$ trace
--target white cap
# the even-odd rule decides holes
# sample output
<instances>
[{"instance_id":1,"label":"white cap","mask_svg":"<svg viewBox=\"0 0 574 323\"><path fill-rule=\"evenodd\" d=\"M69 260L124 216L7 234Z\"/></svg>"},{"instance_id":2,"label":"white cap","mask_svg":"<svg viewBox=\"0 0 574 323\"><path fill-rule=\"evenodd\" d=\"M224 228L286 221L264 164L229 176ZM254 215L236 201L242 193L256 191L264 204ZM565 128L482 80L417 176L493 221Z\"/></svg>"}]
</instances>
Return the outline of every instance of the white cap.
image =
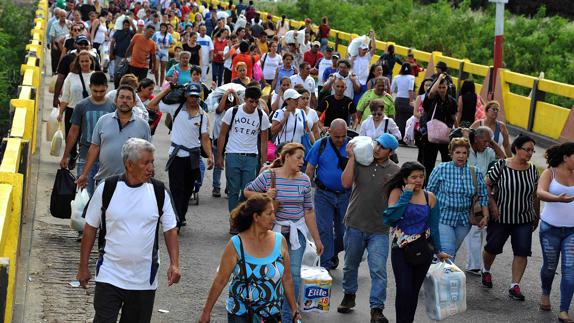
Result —
<instances>
[{"instance_id":1,"label":"white cap","mask_svg":"<svg viewBox=\"0 0 574 323\"><path fill-rule=\"evenodd\" d=\"M145 26L145 21L141 19L139 21L138 19L137 25L140 26Z\"/></svg>"},{"instance_id":2,"label":"white cap","mask_svg":"<svg viewBox=\"0 0 574 323\"><path fill-rule=\"evenodd\" d=\"M369 49L369 45L367 44L363 44L358 48L363 49Z\"/></svg>"},{"instance_id":3,"label":"white cap","mask_svg":"<svg viewBox=\"0 0 574 323\"><path fill-rule=\"evenodd\" d=\"M297 99L301 96L296 90L292 89L287 89L284 93L283 98L286 102L287 99Z\"/></svg>"}]
</instances>

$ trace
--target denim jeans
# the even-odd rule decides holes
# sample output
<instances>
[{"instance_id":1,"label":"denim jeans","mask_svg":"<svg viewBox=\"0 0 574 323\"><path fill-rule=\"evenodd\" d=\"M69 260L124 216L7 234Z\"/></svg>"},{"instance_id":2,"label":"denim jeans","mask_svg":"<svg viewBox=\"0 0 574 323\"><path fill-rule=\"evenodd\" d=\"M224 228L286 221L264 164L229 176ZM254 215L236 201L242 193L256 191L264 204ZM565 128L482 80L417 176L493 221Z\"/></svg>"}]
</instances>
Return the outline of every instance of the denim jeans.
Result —
<instances>
[{"instance_id":1,"label":"denim jeans","mask_svg":"<svg viewBox=\"0 0 574 323\"><path fill-rule=\"evenodd\" d=\"M228 192L228 210L231 212L234 208L238 206L240 199L240 194L247 185L256 178L258 165L258 156L246 156L235 153L229 153L225 155L225 170Z\"/></svg>"},{"instance_id":2,"label":"denim jeans","mask_svg":"<svg viewBox=\"0 0 574 323\"><path fill-rule=\"evenodd\" d=\"M465 244L467 249L467 265L466 269L470 270L482 268L482 255L483 243L486 232L485 228L482 229L477 226L472 226L465 240Z\"/></svg>"},{"instance_id":3,"label":"denim jeans","mask_svg":"<svg viewBox=\"0 0 574 323\"><path fill-rule=\"evenodd\" d=\"M454 227L446 224L439 223L439 233L441 245L441 251L446 253L454 259L457 251L461 245L470 230L470 224L466 225L458 225Z\"/></svg>"},{"instance_id":4,"label":"denim jeans","mask_svg":"<svg viewBox=\"0 0 574 323\"><path fill-rule=\"evenodd\" d=\"M96 187L94 178L97 173L99 169L99 163L97 160L93 165L88 175L87 182L87 189L90 196L92 196L94 192ZM82 158L78 158L78 160L76 164L77 172L77 176L79 177L83 172L86 161L86 160Z\"/></svg>"},{"instance_id":5,"label":"denim jeans","mask_svg":"<svg viewBox=\"0 0 574 323\"><path fill-rule=\"evenodd\" d=\"M213 154L214 159L213 178L213 180L212 185L215 190L215 188L220 189L221 187L221 179L222 169L215 165L219 164L218 163L218 160L217 153ZM217 152L217 140L215 139L216 140L212 140L212 150L213 152Z\"/></svg>"},{"instance_id":6,"label":"denim jeans","mask_svg":"<svg viewBox=\"0 0 574 323\"><path fill-rule=\"evenodd\" d=\"M298 234L301 247L296 250L291 250L291 244L289 240L289 234L284 234L289 250L290 264L291 274L293 282L294 289L294 293L297 304L299 297L299 292L301 277L301 265L305 249L306 243L306 239L305 235L300 232ZM292 313L286 298L284 298L281 314L282 318L282 322L292 322Z\"/></svg>"},{"instance_id":7,"label":"denim jeans","mask_svg":"<svg viewBox=\"0 0 574 323\"><path fill-rule=\"evenodd\" d=\"M212 65L212 79L215 83L216 81L217 86L221 86L223 83L223 79L224 67L223 63L217 63L213 62Z\"/></svg>"},{"instance_id":8,"label":"denim jeans","mask_svg":"<svg viewBox=\"0 0 574 323\"><path fill-rule=\"evenodd\" d=\"M203 158L200 158L199 161L199 166L200 174L199 179L195 181L194 186L194 191L195 193L199 192L199 191L201 187L202 186L206 168L205 162L204 162Z\"/></svg>"},{"instance_id":9,"label":"denim jeans","mask_svg":"<svg viewBox=\"0 0 574 323\"><path fill-rule=\"evenodd\" d=\"M561 269L560 296L560 311L568 312L574 292L574 227L555 227L541 220L539 231L540 240L543 257L543 263L540 274L543 295L550 295L552 284L558 265L560 254L562 254Z\"/></svg>"},{"instance_id":10,"label":"denim jeans","mask_svg":"<svg viewBox=\"0 0 574 323\"><path fill-rule=\"evenodd\" d=\"M389 234L371 233L366 233L353 228L346 228L344 237L345 257L345 262L343 270L343 289L345 294L356 294L358 287L358 269L361 262L364 251L368 250L368 257L367 257L371 280L371 287L369 300L370 304L370 308L378 308L383 309L386 301L387 273L387 267L386 265L389 252Z\"/></svg>"},{"instance_id":11,"label":"denim jeans","mask_svg":"<svg viewBox=\"0 0 574 323\"><path fill-rule=\"evenodd\" d=\"M340 194L338 194L317 188L315 191L314 201L316 216L316 220L321 239L324 246L324 250L321 259L321 266L329 270L333 267L331 259L338 256L338 253L344 250L343 239L345 230L345 226L343 220L349 203L350 191Z\"/></svg>"}]
</instances>

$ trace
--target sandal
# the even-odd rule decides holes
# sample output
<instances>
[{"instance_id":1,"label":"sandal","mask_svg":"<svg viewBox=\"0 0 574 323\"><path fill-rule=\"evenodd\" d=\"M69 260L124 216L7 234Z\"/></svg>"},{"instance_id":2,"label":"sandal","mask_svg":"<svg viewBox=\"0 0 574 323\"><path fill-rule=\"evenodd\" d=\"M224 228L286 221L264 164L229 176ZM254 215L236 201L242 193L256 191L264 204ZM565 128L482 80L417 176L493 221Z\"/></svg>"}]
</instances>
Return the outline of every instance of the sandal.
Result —
<instances>
[{"instance_id":1,"label":"sandal","mask_svg":"<svg viewBox=\"0 0 574 323\"><path fill-rule=\"evenodd\" d=\"M546 312L551 311L551 305L549 304L539 304L539 309L540 311L544 311Z\"/></svg>"},{"instance_id":2,"label":"sandal","mask_svg":"<svg viewBox=\"0 0 574 323\"><path fill-rule=\"evenodd\" d=\"M570 318L562 318L558 317L558 321L564 323L574 323L574 320Z\"/></svg>"}]
</instances>

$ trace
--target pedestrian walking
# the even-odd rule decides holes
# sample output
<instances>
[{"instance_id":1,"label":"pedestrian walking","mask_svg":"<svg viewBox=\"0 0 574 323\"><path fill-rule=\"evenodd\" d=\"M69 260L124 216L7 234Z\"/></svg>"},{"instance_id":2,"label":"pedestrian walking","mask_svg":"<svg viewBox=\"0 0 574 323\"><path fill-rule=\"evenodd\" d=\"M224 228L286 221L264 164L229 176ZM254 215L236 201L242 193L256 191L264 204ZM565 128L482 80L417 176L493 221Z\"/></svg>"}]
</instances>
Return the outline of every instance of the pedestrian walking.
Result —
<instances>
[{"instance_id":1,"label":"pedestrian walking","mask_svg":"<svg viewBox=\"0 0 574 323\"><path fill-rule=\"evenodd\" d=\"M476 128L480 126L487 126L492 130L493 134L493 139L495 143L502 147L507 157L512 157L511 146L508 131L506 126L504 122L497 120L499 112L501 108L499 103L496 101L489 101L485 106L485 118L483 119L477 120L472 124L470 128Z\"/></svg>"},{"instance_id":2,"label":"pedestrian walking","mask_svg":"<svg viewBox=\"0 0 574 323\"><path fill-rule=\"evenodd\" d=\"M368 252L367 260L371 279L371 287L369 300L371 319L371 323L384 323L388 322L383 313L386 300L387 274L386 267L389 248L389 227L383 223L382 215L387 206L387 196L383 193L387 188L388 180L399 171L399 166L389 160L390 155L399 146L396 138L389 134L383 134L375 141L376 145L373 152L374 160L370 165L364 166L356 162L353 150L353 144L347 144L346 150L348 157L348 161L342 175L342 183L344 188L352 190L348 207L345 218L346 231L344 236L345 260L342 285L344 293L344 297L337 309L338 313L349 313L355 306L355 300L358 289L358 269L365 251Z\"/></svg>"},{"instance_id":3,"label":"pedestrian walking","mask_svg":"<svg viewBox=\"0 0 574 323\"><path fill-rule=\"evenodd\" d=\"M411 65L408 63L403 63L400 70L399 75L392 79L391 90L396 96L394 103L396 112L395 119L401 133L404 134L407 120L413 115L413 108L411 104L415 97L414 93L415 81L415 77L411 73ZM402 138L398 141L402 142Z\"/></svg>"},{"instance_id":4,"label":"pedestrian walking","mask_svg":"<svg viewBox=\"0 0 574 323\"><path fill-rule=\"evenodd\" d=\"M486 182L490 192L490 207L493 219L488 223L486 243L483 254L482 284L489 289L493 286L490 270L496 256L502 253L504 244L510 236L514 256L512 264L512 279L508 293L510 298L524 302L525 297L522 293L519 285L527 265L527 257L531 256L532 233L538 226L540 211L540 203L535 194L539 176L535 165L529 162L534 153L535 141L526 135L521 135L515 139L511 147L513 157L501 160L495 163L488 173Z\"/></svg>"},{"instance_id":5,"label":"pedestrian walking","mask_svg":"<svg viewBox=\"0 0 574 323\"><path fill-rule=\"evenodd\" d=\"M172 207L170 198L162 183L152 178L155 146L143 139L131 138L122 146L120 154L125 171L123 175L110 178L97 188L86 209L86 222L80 250L80 262L77 278L83 288L87 288L87 284L92 277L89 267L89 260L99 227L98 244L100 252L96 268L96 283L94 297L95 323L116 322L120 311L122 322L151 322L155 293L158 283L157 273L159 268L158 232L160 222L170 262L167 271L167 282L169 286L179 282L181 276L179 266L179 248L176 230L176 215Z\"/></svg>"},{"instance_id":6,"label":"pedestrian walking","mask_svg":"<svg viewBox=\"0 0 574 323\"><path fill-rule=\"evenodd\" d=\"M543 172L538 183L537 194L538 198L546 203L542 212L539 233L543 259L543 263L540 273L542 290L539 308L544 311L551 311L550 294L560 255L562 255L561 268L559 322L574 322L568 313L574 292L574 268L568 265L574 258L574 216L574 143L570 142L550 147L546 152L546 159L549 168Z\"/></svg>"},{"instance_id":7,"label":"pedestrian walking","mask_svg":"<svg viewBox=\"0 0 574 323\"><path fill-rule=\"evenodd\" d=\"M148 68L155 73L159 66L160 61L157 59L156 52L156 44L152 38L154 35L156 30L153 24L148 24L143 34L137 33L133 36L126 52L126 57L131 57L131 60L129 64L129 72L137 76L140 81L147 77L148 72Z\"/></svg>"}]
</instances>

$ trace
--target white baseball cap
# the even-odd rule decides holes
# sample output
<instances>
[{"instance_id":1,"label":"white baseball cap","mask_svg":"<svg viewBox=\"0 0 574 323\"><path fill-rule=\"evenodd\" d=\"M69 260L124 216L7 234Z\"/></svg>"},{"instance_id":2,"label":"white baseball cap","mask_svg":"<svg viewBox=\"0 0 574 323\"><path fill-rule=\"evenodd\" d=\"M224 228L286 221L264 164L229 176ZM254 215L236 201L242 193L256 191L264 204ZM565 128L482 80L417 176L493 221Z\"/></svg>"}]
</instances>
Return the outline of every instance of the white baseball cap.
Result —
<instances>
[{"instance_id":1,"label":"white baseball cap","mask_svg":"<svg viewBox=\"0 0 574 323\"><path fill-rule=\"evenodd\" d=\"M287 99L297 99L301 96L296 90L292 89L287 89L284 93L283 98L286 102Z\"/></svg>"}]
</instances>

